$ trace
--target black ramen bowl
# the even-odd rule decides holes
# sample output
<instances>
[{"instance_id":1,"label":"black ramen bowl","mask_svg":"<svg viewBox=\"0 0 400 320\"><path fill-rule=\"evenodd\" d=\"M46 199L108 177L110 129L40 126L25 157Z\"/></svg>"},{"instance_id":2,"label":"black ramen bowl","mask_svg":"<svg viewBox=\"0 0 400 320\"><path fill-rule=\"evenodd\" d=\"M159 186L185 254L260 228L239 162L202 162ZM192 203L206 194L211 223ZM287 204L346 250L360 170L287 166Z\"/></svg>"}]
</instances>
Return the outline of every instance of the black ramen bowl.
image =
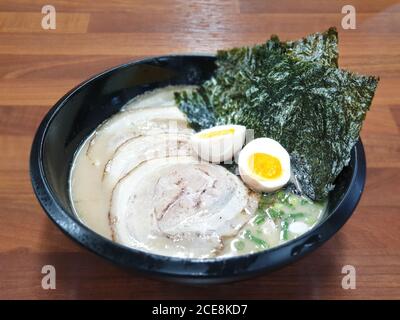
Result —
<instances>
[{"instance_id":1,"label":"black ramen bowl","mask_svg":"<svg viewBox=\"0 0 400 320\"><path fill-rule=\"evenodd\" d=\"M171 85L196 85L211 77L215 68L215 57L198 55L176 55L157 57L128 63L104 72L77 86L58 101L41 122L33 142L30 159L30 172L34 191L41 205L49 217L64 233L89 250L121 266L133 269L158 278L191 283L216 283L242 279L273 270L295 261L313 251L337 232L352 214L361 196L366 178L366 162L362 144L360 140L352 150L350 163L343 171L336 181L336 188L330 193L327 212L325 216L316 227L295 239L277 247L257 253L228 258L210 259L187 259L162 256L126 247L113 242L101 236L87 227L75 216L69 197L69 174L75 153L88 135L103 121L118 111L127 102L136 96L146 91Z\"/></svg>"}]
</instances>

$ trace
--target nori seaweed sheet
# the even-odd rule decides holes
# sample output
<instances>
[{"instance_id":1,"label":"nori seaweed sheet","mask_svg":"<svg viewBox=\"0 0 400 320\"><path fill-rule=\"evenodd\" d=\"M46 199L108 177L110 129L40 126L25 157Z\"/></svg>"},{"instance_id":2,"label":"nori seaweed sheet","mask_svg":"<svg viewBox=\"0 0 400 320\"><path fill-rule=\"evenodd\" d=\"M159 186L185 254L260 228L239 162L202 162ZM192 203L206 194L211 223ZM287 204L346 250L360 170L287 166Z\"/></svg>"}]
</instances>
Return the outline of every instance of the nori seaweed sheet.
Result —
<instances>
[{"instance_id":1,"label":"nori seaweed sheet","mask_svg":"<svg viewBox=\"0 0 400 320\"><path fill-rule=\"evenodd\" d=\"M369 108L378 82L377 78L358 75L337 68L337 37L336 30L330 29L322 34L315 34L298 41L283 43L274 35L266 44L217 52L217 68L214 76L192 93L177 93L176 97L179 107L187 116L190 123L197 131L217 124L240 124L254 130L254 137L270 137L280 142L290 154L294 171L303 193L314 200L323 199L334 186L333 182L350 160L350 151L358 139L362 123Z\"/></svg>"},{"instance_id":2,"label":"nori seaweed sheet","mask_svg":"<svg viewBox=\"0 0 400 320\"><path fill-rule=\"evenodd\" d=\"M270 39L263 45L257 45L252 48L241 47L232 49L228 51L219 51L216 63L218 68L228 69L232 70L239 65L247 55L251 54L251 49L256 50L263 47L269 50L281 53L297 59L337 67L338 63L338 36L336 28L332 27L322 33L315 33L301 39L295 41L281 42L277 35L272 35ZM214 113L213 106L209 100L209 96L214 90L218 90L216 81L212 78L197 89L196 93L192 94L188 92L180 92L175 94L179 107L187 116L190 125L197 131L217 125L217 119ZM229 55L229 59L223 59L224 55ZM220 124L224 124L224 120L220 118ZM215 91L214 96L218 95Z\"/></svg>"},{"instance_id":3,"label":"nori seaweed sheet","mask_svg":"<svg viewBox=\"0 0 400 320\"><path fill-rule=\"evenodd\" d=\"M314 33L300 40L284 42L280 42L280 45L284 53L293 58L299 59L303 61L316 62L329 66L338 67L338 36L336 28L332 27L322 33ZM272 36L270 40L280 41L276 36Z\"/></svg>"}]
</instances>

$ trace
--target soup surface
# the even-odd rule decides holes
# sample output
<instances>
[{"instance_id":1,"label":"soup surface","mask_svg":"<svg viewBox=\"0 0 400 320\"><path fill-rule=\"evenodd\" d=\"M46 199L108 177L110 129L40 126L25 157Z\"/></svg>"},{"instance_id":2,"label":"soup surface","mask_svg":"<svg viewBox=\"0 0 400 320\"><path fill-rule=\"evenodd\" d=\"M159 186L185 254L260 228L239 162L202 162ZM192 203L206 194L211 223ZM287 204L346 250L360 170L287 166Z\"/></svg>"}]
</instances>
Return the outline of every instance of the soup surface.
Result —
<instances>
[{"instance_id":1,"label":"soup surface","mask_svg":"<svg viewBox=\"0 0 400 320\"><path fill-rule=\"evenodd\" d=\"M326 207L326 201L316 202L282 189L274 193L262 194L250 190L237 175L221 165L200 161L190 146L189 141L194 132L188 125L185 115L176 107L173 92L181 90L189 90L193 87L166 87L147 93L131 101L118 113L99 126L82 145L74 160L70 178L70 195L76 214L87 226L103 236L124 245L163 255L198 258L222 257L250 253L270 248L295 238L312 228L322 217Z\"/></svg>"}]
</instances>

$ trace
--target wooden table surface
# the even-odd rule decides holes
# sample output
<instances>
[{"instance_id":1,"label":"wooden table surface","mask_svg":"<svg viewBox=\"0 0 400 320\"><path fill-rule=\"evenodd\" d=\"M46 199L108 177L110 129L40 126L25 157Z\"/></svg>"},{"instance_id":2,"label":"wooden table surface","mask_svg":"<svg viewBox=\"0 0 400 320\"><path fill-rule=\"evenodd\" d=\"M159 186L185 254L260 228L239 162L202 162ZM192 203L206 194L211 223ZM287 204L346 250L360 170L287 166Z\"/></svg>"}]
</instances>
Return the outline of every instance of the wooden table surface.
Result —
<instances>
[{"instance_id":1,"label":"wooden table surface","mask_svg":"<svg viewBox=\"0 0 400 320\"><path fill-rule=\"evenodd\" d=\"M242 0L156 1L152 0L82 1L0 0L0 298L47 298L51 299L106 298L185 298L261 298L346 299L400 298L400 89L400 2L393 0L354 0L348 1L314 0L306 1L288 0L272 1ZM373 105L362 130L368 165L367 185L360 204L349 222L329 241L318 250L298 262L271 274L238 283L208 287L194 287L156 281L122 270L80 247L65 236L45 215L32 192L28 170L28 158L34 132L45 113L64 93L83 80L103 70L124 62L146 56L190 52L213 52L217 49L263 42L274 32L284 39L294 39L313 32L325 30L330 26L338 26L340 41L340 65L344 68L366 74L380 75L381 79ZM349 3L356 7L356 30L345 30L341 28L342 6ZM49 3L56 8L56 30L41 29L42 6ZM56 290L42 290L42 265L54 265L56 269ZM344 290L341 285L343 265L353 265L356 269L356 290Z\"/></svg>"}]
</instances>

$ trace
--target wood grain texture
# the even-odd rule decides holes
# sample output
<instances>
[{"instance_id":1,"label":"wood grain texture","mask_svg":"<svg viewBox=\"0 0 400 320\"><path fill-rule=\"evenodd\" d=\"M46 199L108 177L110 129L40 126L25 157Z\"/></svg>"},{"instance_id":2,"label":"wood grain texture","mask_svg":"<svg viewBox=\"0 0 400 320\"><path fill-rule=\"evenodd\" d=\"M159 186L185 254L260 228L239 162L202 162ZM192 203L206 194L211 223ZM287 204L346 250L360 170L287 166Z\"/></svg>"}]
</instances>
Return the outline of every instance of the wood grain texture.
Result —
<instances>
[{"instance_id":1,"label":"wood grain texture","mask_svg":"<svg viewBox=\"0 0 400 320\"><path fill-rule=\"evenodd\" d=\"M0 12L0 33L32 33L36 32L43 33L42 25L36 22L41 21L43 16L40 11L36 13L30 12ZM51 31L57 33L86 33L89 21L89 14L75 13L62 13L57 20L58 28Z\"/></svg>"},{"instance_id":2,"label":"wood grain texture","mask_svg":"<svg viewBox=\"0 0 400 320\"><path fill-rule=\"evenodd\" d=\"M156 298L239 298L370 299L377 298L400 299L400 93L400 2L395 0L351 0L357 11L357 30L341 30L341 7L349 1L311 0L307 1L285 0L275 1L253 0L210 0L188 1L184 0L50 1L57 11L57 29L45 31L40 28L42 6L49 3L41 0L1 0L0 5L0 299L27 298L73 299L86 298L120 298L125 299ZM156 281L121 269L86 251L64 236L45 215L32 192L29 178L28 157L35 130L48 109L68 90L91 75L121 63L146 56L182 52L213 52L218 49L251 44L264 41L272 33L278 33L282 39L294 39L316 31L323 30L332 25L338 26L340 39L340 66L361 73L379 75L381 80L374 102L363 127L362 136L366 151L368 168L367 185L361 201L354 215L337 234L317 251L298 262L273 273L247 281L210 288L185 286ZM41 288L41 267L46 264L53 264L57 270L57 290L46 291ZM346 264L355 265L357 272L357 290L343 290L341 268Z\"/></svg>"}]
</instances>

